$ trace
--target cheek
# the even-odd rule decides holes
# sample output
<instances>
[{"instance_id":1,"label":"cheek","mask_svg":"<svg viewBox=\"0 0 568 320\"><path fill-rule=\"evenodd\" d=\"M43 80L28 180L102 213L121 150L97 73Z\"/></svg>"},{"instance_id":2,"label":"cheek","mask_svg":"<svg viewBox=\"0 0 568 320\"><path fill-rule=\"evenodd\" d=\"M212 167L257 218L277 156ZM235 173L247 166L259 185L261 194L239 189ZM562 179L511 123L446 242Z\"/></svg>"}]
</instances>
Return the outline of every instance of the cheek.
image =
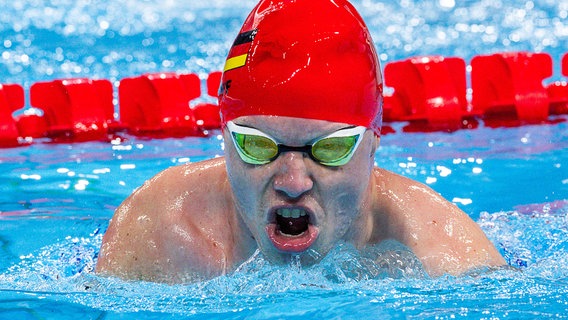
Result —
<instances>
[{"instance_id":1,"label":"cheek","mask_svg":"<svg viewBox=\"0 0 568 320\"><path fill-rule=\"evenodd\" d=\"M233 190L233 193L238 194L245 193L246 190L250 190L252 186L250 174L248 169L245 164L240 158L231 140L227 140L227 137L225 136L226 145L225 154L225 162L229 181Z\"/></svg>"},{"instance_id":2,"label":"cheek","mask_svg":"<svg viewBox=\"0 0 568 320\"><path fill-rule=\"evenodd\" d=\"M227 154L226 159L227 172L230 184L232 189L234 202L238 209L239 214L246 220L250 222L254 220L257 216L261 216L262 197L264 192L265 178L266 174L262 168L252 168L248 166L235 154Z\"/></svg>"},{"instance_id":3,"label":"cheek","mask_svg":"<svg viewBox=\"0 0 568 320\"><path fill-rule=\"evenodd\" d=\"M334 211L337 211L337 220L347 219L351 219L357 216L365 188L362 188L361 183L342 183L344 184L338 185L337 189L334 193L334 195L330 201L335 204L336 207ZM352 181L356 181L354 178Z\"/></svg>"},{"instance_id":4,"label":"cheek","mask_svg":"<svg viewBox=\"0 0 568 320\"><path fill-rule=\"evenodd\" d=\"M349 216L355 214L359 205L362 194L364 190L362 180L363 178L360 173L361 169L357 170L343 170L326 174L319 182L319 186L321 191L322 205L328 213L334 214L339 218L342 216Z\"/></svg>"},{"instance_id":5,"label":"cheek","mask_svg":"<svg viewBox=\"0 0 568 320\"><path fill-rule=\"evenodd\" d=\"M351 162L350 162L338 172L338 176L334 180L339 192L341 192L342 202L352 203L357 202L366 191L369 185L374 164L372 160L365 154L361 154L356 158L354 157Z\"/></svg>"},{"instance_id":6,"label":"cheek","mask_svg":"<svg viewBox=\"0 0 568 320\"><path fill-rule=\"evenodd\" d=\"M236 202L241 205L245 204L253 199L249 199L254 193L254 183L247 170L237 163L236 162L237 159L228 159L227 171L229 180L234 196Z\"/></svg>"},{"instance_id":7,"label":"cheek","mask_svg":"<svg viewBox=\"0 0 568 320\"><path fill-rule=\"evenodd\" d=\"M347 228L351 221L357 218L359 214L360 208L365 198L369 185L373 168L373 161L369 158L367 153L361 153L358 158L353 158L351 162L336 172L327 175L322 183L322 187L327 195L324 200L326 209L334 213L338 228L341 224Z\"/></svg>"}]
</instances>

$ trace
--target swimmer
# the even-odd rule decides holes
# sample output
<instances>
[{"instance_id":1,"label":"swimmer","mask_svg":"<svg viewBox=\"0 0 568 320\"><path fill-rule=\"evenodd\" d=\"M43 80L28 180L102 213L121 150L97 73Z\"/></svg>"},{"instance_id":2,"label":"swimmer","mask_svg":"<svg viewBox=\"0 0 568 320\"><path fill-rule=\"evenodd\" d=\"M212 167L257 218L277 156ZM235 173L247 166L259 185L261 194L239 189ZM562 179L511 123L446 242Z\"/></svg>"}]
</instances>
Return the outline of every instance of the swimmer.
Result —
<instances>
[{"instance_id":1,"label":"swimmer","mask_svg":"<svg viewBox=\"0 0 568 320\"><path fill-rule=\"evenodd\" d=\"M362 19L351 4L344 0L261 0L245 21L229 53L223 73L219 99L225 150L225 157L171 167L149 180L118 207L104 236L96 270L100 274L131 279L165 282L186 282L210 278L232 272L258 250L273 264L289 263L293 256L305 265L315 264L340 242L349 243L360 250L389 241L395 241L409 248L430 276L458 275L477 268L504 266L506 262L475 222L462 211L425 185L374 166L376 150L379 144L382 118L382 75L372 39Z\"/></svg>"}]
</instances>

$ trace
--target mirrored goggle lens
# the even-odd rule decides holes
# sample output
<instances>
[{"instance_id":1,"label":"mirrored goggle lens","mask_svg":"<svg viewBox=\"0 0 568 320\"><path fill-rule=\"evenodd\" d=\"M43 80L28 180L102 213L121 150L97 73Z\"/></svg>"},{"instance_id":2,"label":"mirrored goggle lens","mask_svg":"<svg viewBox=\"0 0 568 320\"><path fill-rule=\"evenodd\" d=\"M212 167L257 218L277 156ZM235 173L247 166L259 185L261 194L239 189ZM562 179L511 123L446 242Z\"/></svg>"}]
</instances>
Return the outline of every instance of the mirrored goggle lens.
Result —
<instances>
[{"instance_id":1,"label":"mirrored goggle lens","mask_svg":"<svg viewBox=\"0 0 568 320\"><path fill-rule=\"evenodd\" d=\"M333 166L338 166L346 164L351 158L358 139L359 135L353 136L325 138L316 142L312 147L312 156L324 165Z\"/></svg>"},{"instance_id":2,"label":"mirrored goggle lens","mask_svg":"<svg viewBox=\"0 0 568 320\"><path fill-rule=\"evenodd\" d=\"M325 165L332 166L338 166L346 164L350 159L357 142L359 135L354 136L326 138L318 141L312 146L312 155L315 160ZM232 132L245 162L252 164L265 164L275 159L278 154L278 145L272 140L262 136L243 134Z\"/></svg>"},{"instance_id":3,"label":"mirrored goggle lens","mask_svg":"<svg viewBox=\"0 0 568 320\"><path fill-rule=\"evenodd\" d=\"M233 132L233 136L244 161L251 164L264 164L273 160L278 155L278 146L274 141L266 137L248 134L244 134Z\"/></svg>"}]
</instances>

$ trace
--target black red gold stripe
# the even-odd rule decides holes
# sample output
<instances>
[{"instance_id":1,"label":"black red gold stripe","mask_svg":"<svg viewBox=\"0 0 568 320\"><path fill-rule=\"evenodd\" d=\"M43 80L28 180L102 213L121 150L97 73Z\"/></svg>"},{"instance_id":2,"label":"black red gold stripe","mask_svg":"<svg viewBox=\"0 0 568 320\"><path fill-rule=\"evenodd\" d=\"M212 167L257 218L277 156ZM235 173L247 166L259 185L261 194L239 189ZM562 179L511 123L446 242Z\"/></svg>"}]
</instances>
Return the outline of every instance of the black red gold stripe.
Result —
<instances>
[{"instance_id":1,"label":"black red gold stripe","mask_svg":"<svg viewBox=\"0 0 568 320\"><path fill-rule=\"evenodd\" d=\"M224 72L244 66L246 63L249 50L253 40L257 32L257 29L244 32L239 34L235 40L227 58L224 69Z\"/></svg>"}]
</instances>

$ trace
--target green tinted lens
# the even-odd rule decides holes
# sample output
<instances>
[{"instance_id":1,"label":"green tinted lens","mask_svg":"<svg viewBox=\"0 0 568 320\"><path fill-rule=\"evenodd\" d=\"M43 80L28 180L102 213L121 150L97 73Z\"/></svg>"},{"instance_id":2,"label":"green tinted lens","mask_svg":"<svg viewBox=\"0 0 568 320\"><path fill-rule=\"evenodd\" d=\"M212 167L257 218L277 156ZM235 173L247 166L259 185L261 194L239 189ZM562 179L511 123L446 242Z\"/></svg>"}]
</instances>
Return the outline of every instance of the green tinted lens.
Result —
<instances>
[{"instance_id":1,"label":"green tinted lens","mask_svg":"<svg viewBox=\"0 0 568 320\"><path fill-rule=\"evenodd\" d=\"M326 138L318 141L312 146L312 156L325 165L336 166L343 165L349 161L351 157L353 149L357 142L359 135L354 135L356 136Z\"/></svg>"},{"instance_id":2,"label":"green tinted lens","mask_svg":"<svg viewBox=\"0 0 568 320\"><path fill-rule=\"evenodd\" d=\"M233 132L233 135L242 155L247 157L242 159L247 163L256 164L263 164L268 162L278 154L278 147L275 142L268 138L256 135L244 134Z\"/></svg>"}]
</instances>

